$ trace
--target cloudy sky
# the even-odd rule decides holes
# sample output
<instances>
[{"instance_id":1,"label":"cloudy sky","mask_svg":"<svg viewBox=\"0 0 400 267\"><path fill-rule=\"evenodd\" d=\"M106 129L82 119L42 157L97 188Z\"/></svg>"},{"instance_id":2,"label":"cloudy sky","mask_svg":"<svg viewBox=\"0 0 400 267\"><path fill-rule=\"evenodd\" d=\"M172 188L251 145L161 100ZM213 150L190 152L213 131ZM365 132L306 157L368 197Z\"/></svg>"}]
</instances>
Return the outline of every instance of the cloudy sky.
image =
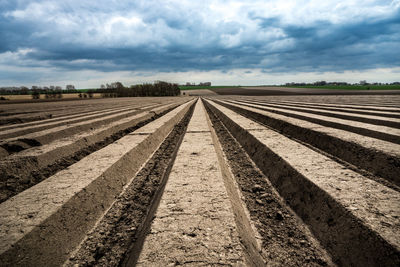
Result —
<instances>
[{"instance_id":1,"label":"cloudy sky","mask_svg":"<svg viewBox=\"0 0 400 267\"><path fill-rule=\"evenodd\" d=\"M21 85L63 85L73 83L78 88L98 87L105 82L120 81L127 85L158 80L165 80L178 83L208 81L221 85L239 85L278 84L293 81L339 80L353 82L361 80L387 82L400 81L400 0L375 1L371 0L324 1L316 0L305 1L251 0L247 1L225 0L204 0L200 1L186 0L145 1L105 0L88 1L82 0L35 1L21 0L0 0L0 86Z\"/></svg>"}]
</instances>

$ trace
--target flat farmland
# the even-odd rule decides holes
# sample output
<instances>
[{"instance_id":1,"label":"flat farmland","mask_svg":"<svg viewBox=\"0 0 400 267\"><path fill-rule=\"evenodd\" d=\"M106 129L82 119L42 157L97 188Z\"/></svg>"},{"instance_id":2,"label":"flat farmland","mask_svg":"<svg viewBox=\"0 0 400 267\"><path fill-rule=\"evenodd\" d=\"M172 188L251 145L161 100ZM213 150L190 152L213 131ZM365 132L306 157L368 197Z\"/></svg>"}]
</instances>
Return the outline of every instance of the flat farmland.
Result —
<instances>
[{"instance_id":1,"label":"flat farmland","mask_svg":"<svg viewBox=\"0 0 400 267\"><path fill-rule=\"evenodd\" d=\"M0 266L261 266L400 266L400 95L321 95L243 96L202 94L197 96L100 99L0 105Z\"/></svg>"},{"instance_id":2,"label":"flat farmland","mask_svg":"<svg viewBox=\"0 0 400 267\"><path fill-rule=\"evenodd\" d=\"M13 102L25 102L36 101L32 99L32 95L0 95L4 98ZM62 100L69 99L67 100L74 99L80 99L80 93L64 93L59 100L64 99ZM93 93L92 96L92 98L101 98L103 94L99 93ZM39 97L39 99L43 100L47 100L46 96L45 94L41 94ZM86 95L86 99L87 98L90 96ZM49 99L50 102L53 99ZM85 94L83 91L82 95Z\"/></svg>"},{"instance_id":3,"label":"flat farmland","mask_svg":"<svg viewBox=\"0 0 400 267\"><path fill-rule=\"evenodd\" d=\"M288 95L393 95L398 95L400 92L397 86L387 86L387 88L384 86L378 90L366 90L361 89L356 86L351 87L346 89L339 87L318 87L314 88L306 87L292 87L270 86L248 86L244 87L215 87L209 89L220 95L240 95L265 96Z\"/></svg>"}]
</instances>

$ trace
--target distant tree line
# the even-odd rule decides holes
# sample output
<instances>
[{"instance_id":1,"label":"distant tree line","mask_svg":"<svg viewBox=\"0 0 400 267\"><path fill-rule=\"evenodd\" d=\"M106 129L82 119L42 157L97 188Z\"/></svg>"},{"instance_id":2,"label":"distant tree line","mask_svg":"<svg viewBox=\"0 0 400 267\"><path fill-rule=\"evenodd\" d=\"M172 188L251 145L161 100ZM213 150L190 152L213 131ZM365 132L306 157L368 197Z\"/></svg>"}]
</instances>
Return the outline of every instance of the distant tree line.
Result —
<instances>
[{"instance_id":1,"label":"distant tree line","mask_svg":"<svg viewBox=\"0 0 400 267\"><path fill-rule=\"evenodd\" d=\"M354 83L340 82L334 82L318 81L311 83L299 83L293 82L284 84L287 86L316 86L335 85L339 86L346 85L399 85L400 83L400 82L386 83L377 83L379 82L368 83L367 81L363 80L358 83Z\"/></svg>"},{"instance_id":2,"label":"distant tree line","mask_svg":"<svg viewBox=\"0 0 400 267\"><path fill-rule=\"evenodd\" d=\"M180 90L177 84L160 81L156 81L155 83L149 83L134 85L126 87L120 82L114 82L109 84L103 85L98 89L80 90L76 90L74 85L67 85L64 90L59 86L33 86L30 88L24 86L18 87L0 87L0 95L31 95L33 99L40 99L40 95L45 95L45 99L53 99L62 98L62 94L71 93L78 93L79 98L92 98L95 93L101 93L101 97L131 97L154 96L175 96L180 95Z\"/></svg>"},{"instance_id":3,"label":"distant tree line","mask_svg":"<svg viewBox=\"0 0 400 267\"><path fill-rule=\"evenodd\" d=\"M25 87L27 86L13 87L0 87L0 95L31 95L33 99L39 99L40 95L44 95L46 99L58 99L62 98L62 95L66 93L77 93L78 91L76 90L74 85L67 85L65 90L63 90L61 86L56 86L50 85L52 86L31 86L31 88ZM4 96L3 99L5 99Z\"/></svg>"},{"instance_id":4,"label":"distant tree line","mask_svg":"<svg viewBox=\"0 0 400 267\"><path fill-rule=\"evenodd\" d=\"M154 96L175 96L180 95L180 90L177 84L169 83L161 81L158 81L152 84L148 83L135 85L131 85L130 87L126 87L120 82L116 82L109 84L101 85L100 89L94 91L98 93L101 93L103 97L131 97Z\"/></svg>"},{"instance_id":5,"label":"distant tree line","mask_svg":"<svg viewBox=\"0 0 400 267\"><path fill-rule=\"evenodd\" d=\"M188 82L187 81L186 86L211 86L211 82L201 82L197 85L194 83Z\"/></svg>"},{"instance_id":6,"label":"distant tree line","mask_svg":"<svg viewBox=\"0 0 400 267\"><path fill-rule=\"evenodd\" d=\"M0 94L26 95L31 94L34 92L44 93L51 92L60 91L64 93L69 93L69 92L73 93L77 92L74 85L67 85L65 90L60 86L56 86L50 85L52 86L31 86L31 88L29 88L25 86L15 87L16 86L10 87L0 87Z\"/></svg>"}]
</instances>

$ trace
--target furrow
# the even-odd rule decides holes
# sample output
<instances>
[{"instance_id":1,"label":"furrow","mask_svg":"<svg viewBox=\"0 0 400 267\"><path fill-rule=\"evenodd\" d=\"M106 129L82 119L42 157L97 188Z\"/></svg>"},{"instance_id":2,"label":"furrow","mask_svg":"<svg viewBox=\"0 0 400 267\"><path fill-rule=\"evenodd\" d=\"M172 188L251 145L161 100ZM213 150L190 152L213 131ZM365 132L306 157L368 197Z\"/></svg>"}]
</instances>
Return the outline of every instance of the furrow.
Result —
<instances>
[{"instance_id":1,"label":"furrow","mask_svg":"<svg viewBox=\"0 0 400 267\"><path fill-rule=\"evenodd\" d=\"M38 125L60 120L65 119L69 119L76 118L89 115L98 113L111 111L117 108L113 107L109 108L101 107L97 107L96 109L90 108L74 109L74 111L69 111L62 110L62 113L57 115L54 113L50 113L51 117L52 118L46 119L44 119L39 122L29 122L10 125L0 126L0 133L4 131L17 128L21 128L29 126ZM120 106L119 104L118 108L133 107L138 106L136 105L128 105Z\"/></svg>"},{"instance_id":2,"label":"furrow","mask_svg":"<svg viewBox=\"0 0 400 267\"><path fill-rule=\"evenodd\" d=\"M367 105L369 106L362 105L356 100L357 101L352 100L349 104L344 104L344 102L342 101L333 102L333 103L328 100L324 98L323 99L319 99L318 98L319 102L314 101L310 101L308 98L306 101L301 101L300 102L298 98L295 100L285 100L279 99L279 102L284 103L304 104L311 105L309 104L327 107L336 107L359 110L379 112L389 112L399 114L400 110L399 108L393 108L385 107L374 105ZM358 104L353 104L356 103Z\"/></svg>"},{"instance_id":3,"label":"furrow","mask_svg":"<svg viewBox=\"0 0 400 267\"><path fill-rule=\"evenodd\" d=\"M377 111L366 111L361 109L353 108L341 108L336 105L330 105L332 106L325 105L306 103L300 102L276 101L263 99L243 98L244 99L251 101L259 101L260 103L264 103L269 104L267 103L296 107L305 107L305 108L309 107L316 108L321 110L334 111L359 114L375 116L383 117L388 118L400 118L400 113L393 112Z\"/></svg>"},{"instance_id":4,"label":"furrow","mask_svg":"<svg viewBox=\"0 0 400 267\"><path fill-rule=\"evenodd\" d=\"M379 125L400 129L400 118L394 118L382 117L375 115L368 115L349 113L340 111L331 111L327 112L318 108L309 107L305 106L301 107L294 107L288 106L284 104L279 104L267 103L259 101L251 100L252 101L246 100L237 100L240 102L250 104L254 104L267 107L274 108L283 109L281 110L297 111L309 113L328 117L332 117L341 119L361 122L370 124ZM385 129L382 129L383 132Z\"/></svg>"},{"instance_id":5,"label":"furrow","mask_svg":"<svg viewBox=\"0 0 400 267\"><path fill-rule=\"evenodd\" d=\"M0 107L5 109L9 112L13 110L16 114L22 111L27 115L37 114L50 113L55 120L58 117L69 116L80 113L83 117L87 113L105 110L110 110L118 108L125 108L138 106L142 106L142 102L140 98L126 99L122 98L116 99L105 98L103 99L77 100L78 101L56 102L32 103L2 105ZM175 99L167 97L161 98L154 97L146 100L146 104L158 104L162 103L173 102ZM2 126L0 129L18 126L18 125ZM119 101L117 106L114 101Z\"/></svg>"},{"instance_id":6,"label":"furrow","mask_svg":"<svg viewBox=\"0 0 400 267\"><path fill-rule=\"evenodd\" d=\"M102 148L163 115L180 104L163 106L118 120L102 127L82 133L60 139L43 146L30 148L7 158L0 163L0 199L0 203L17 194L78 161L82 158Z\"/></svg>"},{"instance_id":7,"label":"furrow","mask_svg":"<svg viewBox=\"0 0 400 267\"><path fill-rule=\"evenodd\" d=\"M188 111L193 101L181 105L158 119L125 136L117 141L93 153L67 168L0 204L0 226L0 261L2 265L25 266L41 266L49 264L60 265L66 260L88 231L110 206L126 184L134 177L141 167L159 146L174 127Z\"/></svg>"},{"instance_id":8,"label":"furrow","mask_svg":"<svg viewBox=\"0 0 400 267\"><path fill-rule=\"evenodd\" d=\"M226 106L247 117L255 120L274 129L279 132L317 148L331 155L347 162L362 169L366 170L399 186L400 182L398 174L400 171L400 146L396 144L334 128L322 126L317 124L257 109L231 103L219 102L220 104Z\"/></svg>"},{"instance_id":9,"label":"furrow","mask_svg":"<svg viewBox=\"0 0 400 267\"><path fill-rule=\"evenodd\" d=\"M365 123L359 122L352 120L335 118L331 117L311 114L311 113L295 111L289 111L283 108L279 108L275 107L272 108L259 105L256 104L240 103L240 105L251 107L258 109L263 110L274 113L307 121L324 126L328 127L332 127L343 130L359 134L370 137L379 139L397 144L400 144L400 129L390 127L374 125L369 123ZM230 103L234 103L238 104L240 102L228 100Z\"/></svg>"},{"instance_id":10,"label":"furrow","mask_svg":"<svg viewBox=\"0 0 400 267\"><path fill-rule=\"evenodd\" d=\"M52 115L48 113L44 113L46 114L34 115L25 115L21 116L21 115L16 116L12 116L3 118L0 118L0 126L14 124L12 125L19 124L27 122L30 122L35 121L33 122L42 121L48 119L52 117Z\"/></svg>"},{"instance_id":11,"label":"furrow","mask_svg":"<svg viewBox=\"0 0 400 267\"><path fill-rule=\"evenodd\" d=\"M213 126L212 132L215 143L228 193L230 196L242 243L249 258L250 266L334 266L329 254L323 249L308 228L284 202L267 178L248 156L240 145L229 132L224 125L212 111L206 107Z\"/></svg>"},{"instance_id":12,"label":"furrow","mask_svg":"<svg viewBox=\"0 0 400 267\"><path fill-rule=\"evenodd\" d=\"M110 208L99 221L92 230L90 230L84 239L64 264L64 266L82 266L86 265L105 266L121 266L132 244L136 243L153 217L172 165L186 129L193 112L194 106L193 104L190 109L182 119L173 129L164 141L153 155L124 189Z\"/></svg>"},{"instance_id":13,"label":"furrow","mask_svg":"<svg viewBox=\"0 0 400 267\"><path fill-rule=\"evenodd\" d=\"M139 109L127 109L109 114L97 115L93 118L77 122L73 122L69 124L62 123L62 125L16 137L9 138L4 140L0 145L0 146L4 148L11 154L22 151L28 148L36 146L41 146L45 144L51 143L52 141L84 131L90 130L123 118L140 113L142 111Z\"/></svg>"},{"instance_id":14,"label":"furrow","mask_svg":"<svg viewBox=\"0 0 400 267\"><path fill-rule=\"evenodd\" d=\"M37 113L50 112L55 115L59 114L61 115L76 110L112 108L117 106L115 104L117 100L119 107L134 104L139 104L142 102L140 98L100 98L98 99L85 99L62 101L44 101L32 103L11 103L13 104L0 103L0 109L11 115L10 113L21 114L33 114ZM153 97L149 101L173 101L171 97L165 97L161 98Z\"/></svg>"},{"instance_id":15,"label":"furrow","mask_svg":"<svg viewBox=\"0 0 400 267\"><path fill-rule=\"evenodd\" d=\"M398 220L400 212L400 193L374 181L370 180L323 155L305 146L238 114L233 111L214 102L207 101L210 108L220 119L270 181L289 206L301 217L331 256L334 262L339 265L360 266L398 266L400 262L400 225Z\"/></svg>"},{"instance_id":16,"label":"furrow","mask_svg":"<svg viewBox=\"0 0 400 267\"><path fill-rule=\"evenodd\" d=\"M1 130L0 133L0 138L6 139L10 138L14 138L31 133L43 130L54 128L60 126L92 119L98 118L103 116L121 113L126 111L133 110L138 107L126 107L124 108L114 108L109 110L105 110L90 112L87 114L69 117L58 119L56 118L37 123L25 125L23 127Z\"/></svg>"},{"instance_id":17,"label":"furrow","mask_svg":"<svg viewBox=\"0 0 400 267\"><path fill-rule=\"evenodd\" d=\"M192 263L199 265L237 265L244 264L244 256L235 222L230 200L225 188L217 156L207 121L203 105L199 100L197 104L180 147L158 207L139 254L134 252L125 262L126 266L167 266L171 264L180 265Z\"/></svg>"}]
</instances>

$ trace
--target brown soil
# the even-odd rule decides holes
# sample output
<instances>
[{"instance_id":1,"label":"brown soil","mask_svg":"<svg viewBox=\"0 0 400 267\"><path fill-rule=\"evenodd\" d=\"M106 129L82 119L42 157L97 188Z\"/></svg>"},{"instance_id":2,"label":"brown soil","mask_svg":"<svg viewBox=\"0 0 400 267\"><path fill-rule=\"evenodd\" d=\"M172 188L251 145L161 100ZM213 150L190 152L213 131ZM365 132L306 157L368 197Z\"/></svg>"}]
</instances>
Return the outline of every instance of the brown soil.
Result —
<instances>
[{"instance_id":1,"label":"brown soil","mask_svg":"<svg viewBox=\"0 0 400 267\"><path fill-rule=\"evenodd\" d=\"M400 128L400 122L396 121L389 121L380 119L376 119L360 116L360 114L342 114L330 112L321 111L320 108L316 109L311 107L308 107L313 109L304 109L307 107L299 107L287 105L286 103L281 105L273 103L268 103L256 101L238 100L238 102L256 104L262 106L273 108L278 108L291 111L305 112L307 113L336 118L342 119L362 122L371 124L384 126L396 128Z\"/></svg>"},{"instance_id":2,"label":"brown soil","mask_svg":"<svg viewBox=\"0 0 400 267\"><path fill-rule=\"evenodd\" d=\"M7 107L11 109L14 106L16 106L14 111L6 111L0 114L0 119L13 119L11 118L23 119L24 116L37 116L50 115L53 122L59 120L65 119L72 118L82 117L86 115L91 114L110 111L114 109L130 107L135 107L128 103L122 104L117 107L111 103L105 103L102 105L74 105L73 106L74 102L67 102L59 107L55 106L50 106L46 108L38 106L26 104L20 105L8 105ZM12 124L5 126L0 127L3 130L23 127L37 125L49 122L47 118L45 120L37 121L33 121L29 123L17 124ZM68 107L67 103L72 104ZM21 111L25 109L28 111Z\"/></svg>"},{"instance_id":3,"label":"brown soil","mask_svg":"<svg viewBox=\"0 0 400 267\"><path fill-rule=\"evenodd\" d=\"M211 110L207 108L209 115L221 144L224 152L228 159L234 175L242 193L248 210L253 221L256 222L256 226L263 239L262 244L263 249L262 254L266 261L275 265L284 266L322 266L333 265L329 257L324 252L314 238L310 237L309 231L305 229L298 217L290 210L286 206L264 174L257 168L241 147Z\"/></svg>"},{"instance_id":4,"label":"brown soil","mask_svg":"<svg viewBox=\"0 0 400 267\"><path fill-rule=\"evenodd\" d=\"M63 158L44 168L40 168L36 158L23 158L16 162L10 162L4 161L0 163L0 203L46 179L59 171L77 162L86 156L112 143L126 135L136 130L150 122L162 116L172 110L174 108L171 108L161 113L154 115L151 118L137 124L124 130L118 132L93 145L85 147L71 155Z\"/></svg>"},{"instance_id":5,"label":"brown soil","mask_svg":"<svg viewBox=\"0 0 400 267\"><path fill-rule=\"evenodd\" d=\"M278 100L268 100L264 99L244 98L247 100L257 100L258 102L268 104L268 103L277 104L283 104L287 107L308 107L312 106L313 108L317 108L321 110L334 111L340 111L338 112L344 111L347 113L353 113L358 114L375 116L378 115L381 117L398 118L400 118L400 114L388 113L383 113L385 112L378 109L372 109L362 110L356 107L350 107L352 106L344 107L337 106L326 104L327 105L315 103L287 102L282 102Z\"/></svg>"},{"instance_id":6,"label":"brown soil","mask_svg":"<svg viewBox=\"0 0 400 267\"><path fill-rule=\"evenodd\" d=\"M257 122L267 126L283 134L317 148L335 157L343 160L362 169L372 173L375 176L381 177L394 184L400 187L400 182L398 174L398 170L400 167L400 159L375 150L367 148L355 143L350 143L335 137L318 132L311 129L304 128L287 122L270 117L226 104L218 101L221 105L231 109L240 114ZM382 181L381 179L377 179L377 181Z\"/></svg>"},{"instance_id":7,"label":"brown soil","mask_svg":"<svg viewBox=\"0 0 400 267\"><path fill-rule=\"evenodd\" d=\"M180 98L174 97L139 97L135 98L112 98L90 99L71 99L55 101L42 100L35 102L26 102L16 103L9 101L0 102L0 119L7 119L7 117L14 117L37 116L51 113L53 118L70 114L80 114L84 115L86 112L97 111L108 109L113 109L123 107L136 106L140 106L144 103L152 104L174 102Z\"/></svg>"},{"instance_id":8,"label":"brown soil","mask_svg":"<svg viewBox=\"0 0 400 267\"><path fill-rule=\"evenodd\" d=\"M324 126L344 130L366 136L379 139L397 144L400 144L400 138L396 135L391 134L364 128L336 122L332 121L323 120L309 116L302 115L293 113L289 111L285 111L273 109L273 110L266 108L261 107L257 107L257 109L263 110L285 116L303 120L307 121ZM252 104L246 103L240 103L241 105L246 106L253 107Z\"/></svg>"},{"instance_id":9,"label":"brown soil","mask_svg":"<svg viewBox=\"0 0 400 267\"><path fill-rule=\"evenodd\" d=\"M315 152L310 152L295 142L290 141L289 151L284 141L280 142L277 138L279 135L268 129L263 132L252 130L252 134L242 128L231 120L229 116L212 106L211 110L216 113L244 148L248 154L268 177L274 187L285 200L288 205L295 211L310 228L324 247L332 256L333 261L339 265L362 266L397 266L400 261L400 253L391 239L393 235L389 236L387 241L369 227L381 227L379 220L375 225L366 222L361 217L357 217L344 206L340 199L352 196L341 195L333 188L329 192L321 188L313 182L319 179L318 183L322 184L329 175L324 176L324 170L319 169L319 157ZM348 188L354 187L354 193L361 190L366 202L368 194L372 202L379 198L389 202L398 196L393 192L379 187L379 192L369 194L377 186L372 182L365 181L365 186L360 177L357 181L350 178ZM392 201L386 208L382 209L381 218L393 218L389 213L397 210L396 201ZM303 157L307 157L307 152L312 159L304 168L314 168L307 174L299 170L304 162ZM287 162L288 154L293 155L298 166L294 167ZM343 181L340 175L334 174L331 182L337 184L336 180ZM363 209L364 216L370 216L374 210ZM395 232L397 228L394 224L387 224L393 226L389 230ZM340 168L336 167L335 172L340 173ZM277 152L282 154L281 151L285 151L284 155L278 155ZM384 197L390 193L393 197ZM264 134L257 137L257 133ZM339 201L335 200L335 193ZM265 138L261 143L260 139ZM359 196L354 195L353 199ZM268 141L268 145L263 144ZM300 151L301 155L296 149Z\"/></svg>"},{"instance_id":10,"label":"brown soil","mask_svg":"<svg viewBox=\"0 0 400 267\"><path fill-rule=\"evenodd\" d=\"M120 114L113 114L105 116L101 119L101 113L97 118L86 121L82 121L77 123L71 123L70 125L66 122L58 127L56 127L42 131L21 136L20 138L15 138L7 139L0 144L0 146L8 150L10 154L24 150L30 147L30 143L26 142L26 139L32 143L41 145L46 144L63 137L92 129L131 115L134 115L140 112L134 109L130 109L125 111ZM19 144L21 141L27 145L24 146Z\"/></svg>"},{"instance_id":11,"label":"brown soil","mask_svg":"<svg viewBox=\"0 0 400 267\"><path fill-rule=\"evenodd\" d=\"M25 123L25 122L38 121L46 119L52 118L52 114L42 114L44 115L32 116L21 116L15 117L1 118L0 121L0 125L14 124Z\"/></svg>"},{"instance_id":12,"label":"brown soil","mask_svg":"<svg viewBox=\"0 0 400 267\"><path fill-rule=\"evenodd\" d=\"M331 161L339 162L341 166L335 169L352 170L363 176L359 184L354 183L354 177L349 177L349 188L363 188L356 192L365 192L371 196L365 203L374 212L372 203L388 202L386 206L392 213L381 212L377 215L390 219L391 224L381 221L382 227L390 228L393 240L398 227L398 206L388 193L388 187L400 193L400 182L399 178L400 158L362 145L316 129L282 119L276 115L268 116L220 101L230 97L212 96L213 101L250 119L267 127L270 132L252 135L260 129L245 131L233 120L211 104L204 103L226 158L225 163L233 174L241 204L258 232L253 238L257 243L260 233L262 250L254 252L270 266L352 266L398 266L400 259L400 251L368 221L364 221L340 201L340 197L347 197L341 187L344 183L332 179L334 193L327 191L283 156L278 148L286 149L287 155L296 155L299 162L309 169L303 153L296 153L297 149L288 149L288 143L292 142L317 152L319 158L326 156ZM192 116L195 103L172 130L154 154L147 161L148 153L135 170L121 174L123 168L116 168L116 174L104 188L112 187L123 176L129 178L135 176L116 199L123 185L111 195L107 192L101 197L109 197L108 205L98 204L99 216L114 202L101 219L93 226L96 219L86 211L77 217L69 214L63 218L57 230L50 230L46 239L38 233L39 242L47 242L48 247L56 247L49 236L60 239L60 232L65 231L67 218L86 226L77 240L62 243L72 244L61 260L56 257L47 257L62 262L69 257L65 265L70 266L126 266L137 260L157 209L175 158ZM17 152L42 144L34 139L21 139L0 148L0 204L15 203L13 199L3 202L11 197L43 181L62 170L169 112L172 108L136 125L120 131L115 130L98 143L103 136L90 144L79 146L67 156L46 167L39 167L38 157L24 158ZM141 103L139 99L89 99L54 103L1 105L0 120L10 115L35 117L31 114L44 114L44 110L57 109L61 115L71 109L101 110L100 106L115 108L120 101L119 107ZM374 115L374 111L387 113L386 117L398 118L396 96L391 96L392 100L376 97L368 103L369 96L356 104L365 104L364 114ZM316 94L317 92L294 92L290 90L271 88L250 89L238 88L218 88L212 90L219 94L272 95ZM351 125L342 126L330 123L330 127L358 131L364 135L371 134L378 138L392 138L391 146L400 142L396 137L356 128ZM320 102L322 108L326 98L334 104L324 110L338 110L334 105L347 98L343 103L352 103L350 96L328 98L324 96ZM86 205L92 211L100 200L87 201L79 199L70 206ZM312 172L324 182L324 171L335 177L340 177L331 168ZM320 96L282 96L283 100L315 100ZM288 105L287 112L277 113L292 118L291 111L302 111L294 105ZM10 258L16 258L27 253L14 246ZM362 186L371 180L381 183L373 183L378 193L367 187ZM185 238L196 238L196 232L186 232ZM317 119L310 120L304 115L297 118L321 124ZM178 262L174 264L200 265L200 262ZM244 250L248 249L241 233L239 233ZM353 193L351 197L357 209L358 200ZM10 157L21 156L19 161L10 162ZM35 111L29 114L22 110L35 107ZM265 140L272 140L268 144L260 142L261 134ZM121 160L120 166L134 166ZM69 252L81 241L71 257ZM16 226L22 220L18 219L10 222ZM39 247L36 242L31 240L32 247ZM247 98L231 97L233 101ZM181 230L178 223L170 225ZM83 241L82 236L92 227ZM267 97L263 99L277 99L281 97ZM243 219L235 214L237 222ZM67 230L73 233L79 232L75 226L74 231ZM313 113L325 116L325 112ZM381 184L387 187L380 191ZM33 221L27 217L28 225ZM319 161L312 161L316 167ZM24 210L31 210L27 204ZM40 255L34 252L32 258ZM355 108L354 113L362 114ZM400 91L390 91L399 95ZM381 126L385 122L375 122ZM361 93L346 91L350 94ZM383 92L365 92L381 94ZM96 195L92 190L88 194ZM46 247L44 251L53 251ZM142 168L137 171L144 161Z\"/></svg>"},{"instance_id":13,"label":"brown soil","mask_svg":"<svg viewBox=\"0 0 400 267\"><path fill-rule=\"evenodd\" d=\"M0 133L0 137L3 139L11 138L43 130L52 128L58 126L75 123L81 122L90 119L94 119L102 117L106 115L105 112L108 115L116 114L126 110L127 107L122 107L111 110L109 109L104 109L92 112L91 111L88 115L84 109L78 114L68 114L62 115L67 117L54 116L53 120L49 122L48 120L42 121L37 121L33 123L25 124L20 127L16 127L21 125L7 125L7 127L2 127L2 130L5 130L5 132ZM136 107L131 107L132 110Z\"/></svg>"},{"instance_id":14,"label":"brown soil","mask_svg":"<svg viewBox=\"0 0 400 267\"><path fill-rule=\"evenodd\" d=\"M151 211L157 204L157 197L162 191L180 143L192 115L194 107L194 104L190 110L181 121L174 128L152 157L140 171L130 184L124 190L106 214L96 226L88 235L79 248L70 259L67 265L71 266L77 264L80 266L117 266L123 264L125 258L128 252L136 246L141 245L136 242L142 242L144 229L149 226L149 221L152 217Z\"/></svg>"},{"instance_id":15,"label":"brown soil","mask_svg":"<svg viewBox=\"0 0 400 267\"><path fill-rule=\"evenodd\" d=\"M298 88L271 87L246 88L238 87L233 87L231 88L212 88L211 90L215 92L220 95L236 95L259 96L263 96L286 95L374 95L391 94L396 95L400 94L400 90L392 90L376 91L347 90L340 90L320 89Z\"/></svg>"},{"instance_id":16,"label":"brown soil","mask_svg":"<svg viewBox=\"0 0 400 267\"><path fill-rule=\"evenodd\" d=\"M239 238L239 233L233 210L233 206L228 195L222 174L220 161L216 152L214 139L211 134L209 125L202 101L198 101L180 147L158 207L142 248L139 253L133 251L133 258L140 254L136 264L133 260L127 262L127 266L174 266L178 265L213 266L244 266L244 249Z\"/></svg>"}]
</instances>

